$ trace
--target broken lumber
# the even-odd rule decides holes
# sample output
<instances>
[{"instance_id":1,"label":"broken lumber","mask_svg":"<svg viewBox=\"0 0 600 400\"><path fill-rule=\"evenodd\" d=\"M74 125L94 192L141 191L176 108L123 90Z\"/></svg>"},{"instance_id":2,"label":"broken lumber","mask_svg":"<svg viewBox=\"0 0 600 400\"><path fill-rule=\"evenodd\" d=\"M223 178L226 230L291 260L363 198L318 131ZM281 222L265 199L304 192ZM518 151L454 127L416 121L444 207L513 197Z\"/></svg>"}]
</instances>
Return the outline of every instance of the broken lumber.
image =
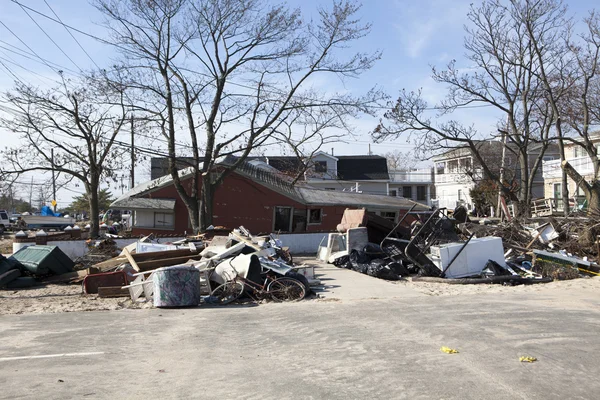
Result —
<instances>
[{"instance_id":1,"label":"broken lumber","mask_svg":"<svg viewBox=\"0 0 600 400\"><path fill-rule=\"evenodd\" d=\"M199 259L203 257L198 254L191 254L189 255L177 257L160 259L145 261L138 262L135 267L138 267L137 271L142 272L151 270L162 267L178 265L186 262L191 259Z\"/></svg>"},{"instance_id":2,"label":"broken lumber","mask_svg":"<svg viewBox=\"0 0 600 400\"><path fill-rule=\"evenodd\" d=\"M130 297L130 294L128 289L122 289L122 287L118 286L108 286L106 287L98 287L98 296L104 298L126 297Z\"/></svg>"},{"instance_id":3,"label":"broken lumber","mask_svg":"<svg viewBox=\"0 0 600 400\"><path fill-rule=\"evenodd\" d=\"M129 252L127 248L124 248L123 251L124 254L132 267L133 268L138 272L140 272L141 271L137 263Z\"/></svg>"},{"instance_id":4,"label":"broken lumber","mask_svg":"<svg viewBox=\"0 0 600 400\"><path fill-rule=\"evenodd\" d=\"M233 232L232 230L231 235L235 236L235 239L242 242L258 251L262 250L262 247L258 246L257 244L246 238L234 231Z\"/></svg>"}]
</instances>

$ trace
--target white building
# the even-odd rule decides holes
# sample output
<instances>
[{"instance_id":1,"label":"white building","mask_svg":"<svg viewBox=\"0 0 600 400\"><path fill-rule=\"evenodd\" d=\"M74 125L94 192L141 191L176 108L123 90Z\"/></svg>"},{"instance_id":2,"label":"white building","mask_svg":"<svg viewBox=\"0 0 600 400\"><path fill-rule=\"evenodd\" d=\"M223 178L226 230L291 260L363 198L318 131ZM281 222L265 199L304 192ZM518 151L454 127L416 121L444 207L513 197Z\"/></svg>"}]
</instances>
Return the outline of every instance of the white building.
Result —
<instances>
[{"instance_id":1,"label":"white building","mask_svg":"<svg viewBox=\"0 0 600 400\"><path fill-rule=\"evenodd\" d=\"M444 153L434 158L434 174L435 196L433 203L438 207L452 210L460 205L465 206L470 211L473 207L470 191L476 184L484 179L484 172L475 159L470 149L466 148L458 148ZM499 173L502 162L502 156L503 144L499 141L477 141L476 144L488 167L495 173ZM504 162L506 178L517 180L520 173L516 152L509 149L515 147L508 144ZM532 188L531 199L544 198L544 181L541 165L534 177ZM528 148L528 163L530 172L540 152L540 145L534 144ZM551 160L559 156L555 145L550 145L544 154L544 160Z\"/></svg>"}]
</instances>

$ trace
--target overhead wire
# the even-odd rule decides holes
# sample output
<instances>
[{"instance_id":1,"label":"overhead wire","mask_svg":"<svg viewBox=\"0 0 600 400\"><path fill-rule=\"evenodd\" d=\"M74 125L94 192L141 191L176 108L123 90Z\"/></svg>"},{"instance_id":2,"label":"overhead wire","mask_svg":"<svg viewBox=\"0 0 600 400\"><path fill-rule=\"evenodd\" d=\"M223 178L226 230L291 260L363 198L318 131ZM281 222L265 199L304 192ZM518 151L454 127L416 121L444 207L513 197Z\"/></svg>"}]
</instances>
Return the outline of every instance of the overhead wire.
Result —
<instances>
[{"instance_id":1,"label":"overhead wire","mask_svg":"<svg viewBox=\"0 0 600 400\"><path fill-rule=\"evenodd\" d=\"M0 24L2 25L26 47L30 50L30 52L36 56L38 58L51 69L57 73L59 73L59 71L57 70L48 63L40 56L28 45L17 35L2 21L0 19Z\"/></svg>"},{"instance_id":2,"label":"overhead wire","mask_svg":"<svg viewBox=\"0 0 600 400\"><path fill-rule=\"evenodd\" d=\"M87 56L98 69L101 69L95 61L72 33L65 25L57 14L54 10L46 0L44 0L44 2L60 22L65 29L77 44L80 48Z\"/></svg>"},{"instance_id":3,"label":"overhead wire","mask_svg":"<svg viewBox=\"0 0 600 400\"><path fill-rule=\"evenodd\" d=\"M56 19L39 11L25 5L16 0L11 0L12 2L56 23L62 25L65 29L69 29L96 40L123 50L128 50L127 48L116 43L111 42L94 35L81 30L67 24L58 19ZM480 104L478 105L460 105L455 108L459 109L471 109L493 107L493 104ZM250 86L235 82L228 81L230 82L226 82L232 85L252 90L256 90L256 87ZM389 110L390 106L382 106L375 105L371 106L366 106L366 108L375 109L382 109ZM428 107L423 110L430 111L436 111L445 110L445 108L439 107ZM193 71L204 77L215 78L208 74L195 71ZM266 89L261 89L262 92L268 92L280 94L280 93ZM303 98L303 100L313 101L317 102L322 100L307 98Z\"/></svg>"},{"instance_id":4,"label":"overhead wire","mask_svg":"<svg viewBox=\"0 0 600 400\"><path fill-rule=\"evenodd\" d=\"M75 65L81 72L82 70L68 54L59 46L56 42L41 26L29 13L21 4L21 8L25 13L36 25L48 38L71 62L74 66Z\"/></svg>"}]
</instances>

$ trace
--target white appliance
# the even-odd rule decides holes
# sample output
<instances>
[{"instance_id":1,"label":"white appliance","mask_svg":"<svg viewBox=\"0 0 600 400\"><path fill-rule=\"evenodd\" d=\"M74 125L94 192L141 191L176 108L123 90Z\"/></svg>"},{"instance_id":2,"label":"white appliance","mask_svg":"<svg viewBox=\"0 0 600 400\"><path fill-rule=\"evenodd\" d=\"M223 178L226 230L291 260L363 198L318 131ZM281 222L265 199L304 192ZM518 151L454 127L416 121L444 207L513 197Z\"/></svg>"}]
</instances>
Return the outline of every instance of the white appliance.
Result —
<instances>
[{"instance_id":1,"label":"white appliance","mask_svg":"<svg viewBox=\"0 0 600 400\"><path fill-rule=\"evenodd\" d=\"M483 270L488 260L492 260L504 267L506 265L502 240L500 237L486 237L482 238L473 238L460 253L446 272L446 278L459 278L477 275ZM464 243L451 243L438 246L433 246L429 249L431 253L430 258L439 269L443 271L450 263L464 245Z\"/></svg>"}]
</instances>

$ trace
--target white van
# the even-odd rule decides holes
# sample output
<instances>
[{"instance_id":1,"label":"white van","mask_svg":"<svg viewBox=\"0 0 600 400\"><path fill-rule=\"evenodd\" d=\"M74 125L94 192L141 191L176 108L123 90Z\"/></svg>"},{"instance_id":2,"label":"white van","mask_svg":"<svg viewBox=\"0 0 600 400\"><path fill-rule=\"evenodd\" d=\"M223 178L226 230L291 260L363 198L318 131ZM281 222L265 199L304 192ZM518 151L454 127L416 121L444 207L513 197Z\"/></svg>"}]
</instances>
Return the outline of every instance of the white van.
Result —
<instances>
[{"instance_id":1,"label":"white van","mask_svg":"<svg viewBox=\"0 0 600 400\"><path fill-rule=\"evenodd\" d=\"M10 227L10 221L8 213L4 210L0 210L0 234Z\"/></svg>"}]
</instances>

